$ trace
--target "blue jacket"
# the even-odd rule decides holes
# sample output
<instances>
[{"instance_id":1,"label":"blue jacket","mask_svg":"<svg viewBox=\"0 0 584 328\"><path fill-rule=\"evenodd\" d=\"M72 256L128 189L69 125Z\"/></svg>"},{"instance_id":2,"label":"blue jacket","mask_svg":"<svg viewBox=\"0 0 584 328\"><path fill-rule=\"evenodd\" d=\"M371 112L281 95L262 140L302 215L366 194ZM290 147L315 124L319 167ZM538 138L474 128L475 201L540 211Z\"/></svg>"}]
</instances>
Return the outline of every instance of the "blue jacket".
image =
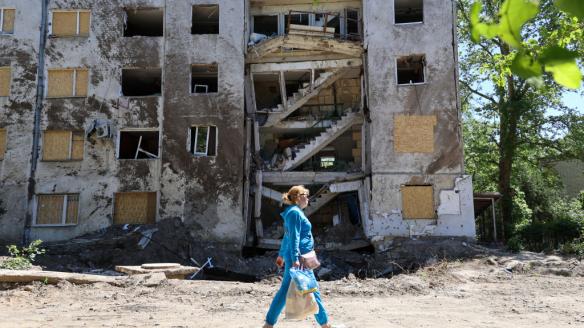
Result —
<instances>
[{"instance_id":1,"label":"blue jacket","mask_svg":"<svg viewBox=\"0 0 584 328\"><path fill-rule=\"evenodd\" d=\"M290 205L280 214L284 221L284 235L279 252L279 256L283 257L284 261L291 264L299 260L299 255L308 253L313 250L314 244L314 240L311 231L312 225L303 212L297 205Z\"/></svg>"}]
</instances>

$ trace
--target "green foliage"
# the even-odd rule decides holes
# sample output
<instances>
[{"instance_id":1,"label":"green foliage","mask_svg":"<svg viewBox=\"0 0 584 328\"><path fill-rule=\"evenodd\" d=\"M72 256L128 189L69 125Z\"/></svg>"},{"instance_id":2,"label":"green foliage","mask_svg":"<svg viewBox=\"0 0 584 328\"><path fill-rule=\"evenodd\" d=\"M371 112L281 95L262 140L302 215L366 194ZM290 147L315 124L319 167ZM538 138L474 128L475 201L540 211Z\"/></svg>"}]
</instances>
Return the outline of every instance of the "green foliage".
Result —
<instances>
[{"instance_id":1,"label":"green foliage","mask_svg":"<svg viewBox=\"0 0 584 328\"><path fill-rule=\"evenodd\" d=\"M512 236L507 242L507 249L513 252L518 252L524 249L524 247L522 244L521 239L517 236Z\"/></svg>"},{"instance_id":2,"label":"green foliage","mask_svg":"<svg viewBox=\"0 0 584 328\"><path fill-rule=\"evenodd\" d=\"M488 8L491 19L482 19L481 14L483 10L482 3L478 1L473 4L470 13L470 37L476 43L480 42L481 38L501 40L517 51L512 53L512 62L509 68L512 73L528 81L534 85L541 86L543 82L542 77L544 72L550 73L558 84L571 89L578 89L582 82L582 75L576 60L579 56L578 52L569 49L573 33L581 34L582 26L578 23L578 19L584 20L584 1L578 0L556 0L555 6L567 14L575 17L572 24L566 24L554 27L565 30L555 35L560 35L564 38L556 38L555 43L539 44L536 39L526 39L522 33L526 24L536 18L540 12L539 0L505 0L500 6L495 18L494 8ZM553 12L548 5L546 13ZM536 27L541 25L534 23Z\"/></svg>"},{"instance_id":3,"label":"green foliage","mask_svg":"<svg viewBox=\"0 0 584 328\"><path fill-rule=\"evenodd\" d=\"M13 257L0 264L0 268L4 269L19 270L24 270L30 268L37 256L45 253L44 249L40 248L42 241L40 240L36 240L31 242L28 246L20 248L15 245L11 245L7 246L9 254Z\"/></svg>"},{"instance_id":4,"label":"green foliage","mask_svg":"<svg viewBox=\"0 0 584 328\"><path fill-rule=\"evenodd\" d=\"M560 250L561 253L567 255L576 255L579 257L584 257L584 239L578 239L561 245Z\"/></svg>"}]
</instances>

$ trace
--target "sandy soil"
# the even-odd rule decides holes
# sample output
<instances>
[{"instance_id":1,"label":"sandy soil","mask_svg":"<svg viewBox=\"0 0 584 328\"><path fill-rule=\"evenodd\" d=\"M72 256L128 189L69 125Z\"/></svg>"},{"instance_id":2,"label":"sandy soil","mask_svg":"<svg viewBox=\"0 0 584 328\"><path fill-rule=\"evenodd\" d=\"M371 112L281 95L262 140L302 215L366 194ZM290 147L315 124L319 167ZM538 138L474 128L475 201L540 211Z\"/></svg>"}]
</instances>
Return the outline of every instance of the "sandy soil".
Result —
<instances>
[{"instance_id":1,"label":"sandy soil","mask_svg":"<svg viewBox=\"0 0 584 328\"><path fill-rule=\"evenodd\" d=\"M340 327L584 327L584 276L572 273L582 269L583 263L575 260L567 261L555 257L525 258L485 258L459 262L440 262L411 274L403 274L392 278L360 280L351 277L335 281L321 283L321 290L333 323ZM256 283L166 280L154 287L146 287L137 280L124 287L116 287L105 284L79 286L63 283L54 286L36 283L14 287L5 285L0 290L0 327L261 327L263 318L278 284L278 279ZM277 327L317 327L312 317L304 321L281 320Z\"/></svg>"}]
</instances>

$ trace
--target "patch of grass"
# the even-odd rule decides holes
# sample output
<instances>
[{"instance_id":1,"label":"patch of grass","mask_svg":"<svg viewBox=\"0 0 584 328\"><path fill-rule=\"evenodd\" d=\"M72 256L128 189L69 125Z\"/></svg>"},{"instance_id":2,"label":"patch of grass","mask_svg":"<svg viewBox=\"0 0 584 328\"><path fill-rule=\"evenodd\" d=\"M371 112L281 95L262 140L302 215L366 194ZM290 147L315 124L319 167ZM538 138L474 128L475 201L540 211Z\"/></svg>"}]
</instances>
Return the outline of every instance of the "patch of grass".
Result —
<instances>
[{"instance_id":1,"label":"patch of grass","mask_svg":"<svg viewBox=\"0 0 584 328\"><path fill-rule=\"evenodd\" d=\"M11 245L7 246L9 252L12 257L6 260L0 264L0 269L19 270L25 270L29 269L37 256L45 253L44 249L40 248L41 240L35 240L25 247L19 247L15 245Z\"/></svg>"}]
</instances>

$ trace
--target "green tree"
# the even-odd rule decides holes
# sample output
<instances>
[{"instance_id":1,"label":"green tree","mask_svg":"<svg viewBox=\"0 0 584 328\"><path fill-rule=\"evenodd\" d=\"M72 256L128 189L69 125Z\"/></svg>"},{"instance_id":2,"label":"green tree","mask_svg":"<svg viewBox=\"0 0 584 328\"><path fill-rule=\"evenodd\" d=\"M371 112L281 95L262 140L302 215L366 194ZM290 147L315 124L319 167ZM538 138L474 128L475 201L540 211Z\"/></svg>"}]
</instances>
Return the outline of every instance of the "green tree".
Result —
<instances>
[{"instance_id":1,"label":"green tree","mask_svg":"<svg viewBox=\"0 0 584 328\"><path fill-rule=\"evenodd\" d=\"M465 134L467 169L479 178L476 184L489 190L496 188L502 194L501 215L503 222L503 239L512 232L516 223L524 217L521 213L514 213L514 195L521 191L518 170L526 170L537 175L541 159L564 156L568 142L561 143L557 140L570 132L570 124L579 117L561 102L561 98L567 87L576 87L575 79L564 77L566 72L556 67L550 58L558 54L548 49L563 49L571 54L562 63L575 63L574 58L582 58L584 46L584 30L582 22L558 9L552 1L542 1L540 6L522 12L515 8L510 9L509 3L519 4L513 0L497 0L485 1L484 8L472 4L470 0L458 0L458 17L461 81L467 129L472 131ZM574 73L573 66L567 64L571 73L576 74L579 87L581 79L580 70ZM525 74L521 69L527 67L533 70L531 74ZM533 5L533 1L520 0L521 4ZM477 16L482 22L477 33ZM519 161L523 165L515 166Z\"/></svg>"}]
</instances>

